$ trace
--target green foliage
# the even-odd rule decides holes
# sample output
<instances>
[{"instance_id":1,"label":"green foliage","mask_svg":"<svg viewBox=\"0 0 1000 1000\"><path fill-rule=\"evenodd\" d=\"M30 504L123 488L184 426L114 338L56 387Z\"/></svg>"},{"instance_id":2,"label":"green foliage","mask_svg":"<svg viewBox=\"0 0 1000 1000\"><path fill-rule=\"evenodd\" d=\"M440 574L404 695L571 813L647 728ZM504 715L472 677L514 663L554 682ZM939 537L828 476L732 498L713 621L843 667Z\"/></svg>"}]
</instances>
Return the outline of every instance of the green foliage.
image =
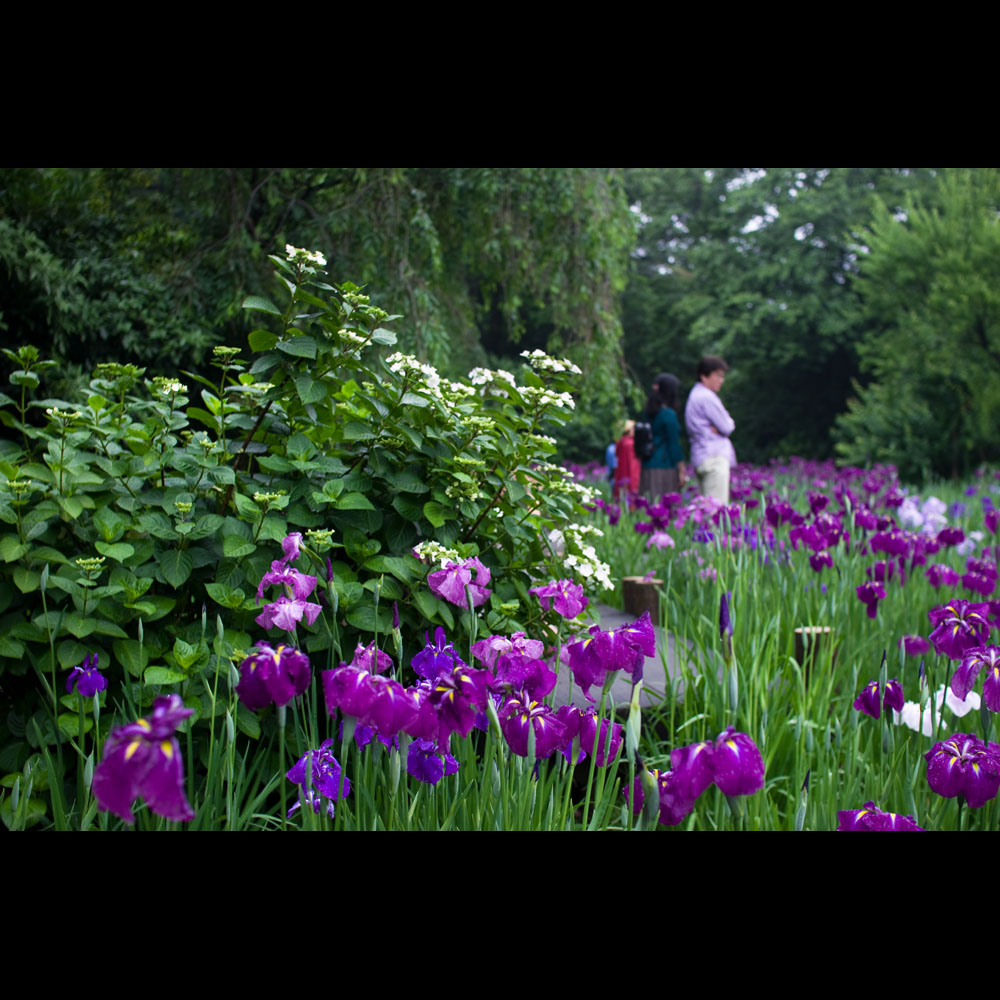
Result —
<instances>
[{"instance_id":1,"label":"green foliage","mask_svg":"<svg viewBox=\"0 0 1000 1000\"><path fill-rule=\"evenodd\" d=\"M764 461L774 454L797 453L820 457L830 453L829 430L859 372L857 346L868 326L851 279L857 268L856 231L867 222L876 191L890 204L900 204L902 190L924 183L923 173L868 169L785 169L748 170L691 168L682 170L630 170L625 177L629 196L641 219L640 247L624 304L625 354L645 388L659 371L672 371L682 379L682 393L693 383L696 364L702 354L722 354L733 368L725 389L725 404L737 421L736 449L740 459Z\"/></svg>"},{"instance_id":2,"label":"green foliage","mask_svg":"<svg viewBox=\"0 0 1000 1000\"><path fill-rule=\"evenodd\" d=\"M545 630L559 618L528 598L528 586L566 573L548 543L551 531L563 528L566 554L585 560L584 540L567 526L585 515L580 503L590 495L547 459L555 451L550 432L564 424L571 409L572 367L543 355L512 374L478 369L470 382L454 383L414 357L395 352L391 317L352 284L327 284L319 255L294 250L288 257L273 256L280 296L247 298L246 310L274 324L251 332L253 362L240 360L238 349L214 349L215 377L144 378L145 369L115 362L99 365L82 400L74 404L43 397L52 366L29 347L4 352L13 370L14 394L0 396L0 416L11 437L0 443L0 669L16 717L37 721L41 735L16 725L0 753L14 760L49 747L62 758L66 738L81 742L94 723L75 700L68 715L58 709L66 671L96 651L110 679L114 708L100 715L99 745L113 716L134 719L165 689L178 691L195 714L199 745L215 744L225 711L248 739L261 737L261 725L236 705L232 667L261 634L257 586L293 530L305 533L300 569L318 577L323 612L314 625L299 623L296 638L318 671L351 657L357 643L386 642L396 602L407 637L443 624L459 650L468 647L473 631ZM493 572L492 597L476 619L431 595L425 580L443 557L479 557ZM60 802L76 802L74 823L82 824L89 802L84 781L55 790ZM314 733L322 709L313 704L305 728ZM267 785L249 784L248 796L267 795ZM24 826L32 817L21 811L10 823Z\"/></svg>"},{"instance_id":3,"label":"green foliage","mask_svg":"<svg viewBox=\"0 0 1000 1000\"><path fill-rule=\"evenodd\" d=\"M875 458L897 464L903 475L922 478L930 473L956 475L997 456L995 428L1000 417L1000 295L993 277L1000 266L1000 173L992 170L948 170L928 194L908 199L903 214L879 200L862 257L860 288L875 327L863 349L870 385L856 387L856 396L837 425L838 453L853 463Z\"/></svg>"},{"instance_id":4,"label":"green foliage","mask_svg":"<svg viewBox=\"0 0 1000 1000\"><path fill-rule=\"evenodd\" d=\"M400 347L455 378L475 366L507 367L523 348L566 352L587 371L586 393L597 400L618 399L621 368L618 304L633 236L619 171L587 168L399 168L19 169L0 170L0 296L10 340L34 343L60 362L64 374L88 372L107 356L170 373L176 366L208 375L208 349L215 343L243 344L249 328L239 307L247 296L265 297L270 281L268 250L286 243L322 247L336 272L372 289L373 305L401 304L407 315L396 326Z\"/></svg>"}]
</instances>

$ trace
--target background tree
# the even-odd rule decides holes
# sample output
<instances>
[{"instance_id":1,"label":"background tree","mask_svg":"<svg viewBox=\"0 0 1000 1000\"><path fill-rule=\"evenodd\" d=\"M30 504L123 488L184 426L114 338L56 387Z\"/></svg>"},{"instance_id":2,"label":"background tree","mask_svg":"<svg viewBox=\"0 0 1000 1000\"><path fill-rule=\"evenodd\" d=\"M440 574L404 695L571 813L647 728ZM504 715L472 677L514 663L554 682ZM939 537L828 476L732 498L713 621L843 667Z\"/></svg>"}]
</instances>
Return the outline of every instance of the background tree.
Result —
<instances>
[{"instance_id":1,"label":"background tree","mask_svg":"<svg viewBox=\"0 0 1000 1000\"><path fill-rule=\"evenodd\" d=\"M737 452L741 459L763 461L772 456L794 453L823 458L831 452L830 428L859 372L858 346L865 334L867 321L851 279L857 270L857 238L851 236L868 221L876 191L891 205L900 205L904 190L927 181L927 172L867 169L694 169L626 172L628 199L641 213L640 248L624 305L625 354L643 386L660 370L673 370L690 386L698 358L705 353L723 354L734 370L726 385L726 404L738 422Z\"/></svg>"},{"instance_id":2,"label":"background tree","mask_svg":"<svg viewBox=\"0 0 1000 1000\"><path fill-rule=\"evenodd\" d=\"M857 394L837 424L838 455L851 462L891 461L899 465L903 477L917 478L931 473L957 475L967 473L974 464L998 459L996 429L1000 413L1000 264L1000 171L990 170L946 170L931 188L909 196L901 213L879 198L860 258L861 277L858 283L871 329L862 351L868 386L856 385Z\"/></svg>"},{"instance_id":3,"label":"background tree","mask_svg":"<svg viewBox=\"0 0 1000 1000\"><path fill-rule=\"evenodd\" d=\"M7 338L30 342L61 361L63 373L82 375L106 358L157 366L199 368L209 347L220 342L245 348L248 325L238 306L246 295L267 291L267 255L289 244L318 248L326 254L332 278L373 285L375 304L406 309L399 326L400 346L454 376L486 362L517 364L519 351L538 347L569 354L589 372L588 391L596 399L618 401L622 391L618 297L624 285L633 232L619 171L604 169L333 168L95 169L9 169L0 171L0 295Z\"/></svg>"}]
</instances>

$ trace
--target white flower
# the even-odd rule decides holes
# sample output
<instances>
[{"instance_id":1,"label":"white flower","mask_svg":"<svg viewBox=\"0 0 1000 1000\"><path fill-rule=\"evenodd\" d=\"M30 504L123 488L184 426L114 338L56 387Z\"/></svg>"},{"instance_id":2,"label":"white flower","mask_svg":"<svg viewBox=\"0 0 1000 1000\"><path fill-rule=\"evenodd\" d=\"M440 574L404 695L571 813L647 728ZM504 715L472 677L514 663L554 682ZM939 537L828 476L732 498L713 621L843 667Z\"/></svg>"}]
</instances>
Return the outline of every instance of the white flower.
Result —
<instances>
[{"instance_id":1,"label":"white flower","mask_svg":"<svg viewBox=\"0 0 1000 1000\"><path fill-rule=\"evenodd\" d=\"M945 704L958 719L971 712L980 709L981 701L979 694L972 690L962 702L953 694L949 686L941 685L935 696L936 715L940 729L941 709ZM916 702L909 701L904 703L902 712L893 711L894 724L903 724L915 731L921 731L925 736L932 737L933 735L930 705L925 706L922 711L920 705Z\"/></svg>"}]
</instances>

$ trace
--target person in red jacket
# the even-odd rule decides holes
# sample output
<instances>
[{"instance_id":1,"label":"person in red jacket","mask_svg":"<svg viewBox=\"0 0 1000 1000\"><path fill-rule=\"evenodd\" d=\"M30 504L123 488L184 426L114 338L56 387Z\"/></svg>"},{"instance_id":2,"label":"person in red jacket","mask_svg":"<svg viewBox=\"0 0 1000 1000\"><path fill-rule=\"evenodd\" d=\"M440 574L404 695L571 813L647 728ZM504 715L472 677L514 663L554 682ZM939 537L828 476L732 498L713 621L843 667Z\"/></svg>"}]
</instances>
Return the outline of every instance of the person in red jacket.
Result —
<instances>
[{"instance_id":1,"label":"person in red jacket","mask_svg":"<svg viewBox=\"0 0 1000 1000\"><path fill-rule=\"evenodd\" d=\"M624 426L624 433L616 444L617 466L614 479L613 496L615 500L621 499L623 492L626 497L631 493L635 493L639 490L641 470L641 464L635 453L634 444L634 420L626 420Z\"/></svg>"}]
</instances>

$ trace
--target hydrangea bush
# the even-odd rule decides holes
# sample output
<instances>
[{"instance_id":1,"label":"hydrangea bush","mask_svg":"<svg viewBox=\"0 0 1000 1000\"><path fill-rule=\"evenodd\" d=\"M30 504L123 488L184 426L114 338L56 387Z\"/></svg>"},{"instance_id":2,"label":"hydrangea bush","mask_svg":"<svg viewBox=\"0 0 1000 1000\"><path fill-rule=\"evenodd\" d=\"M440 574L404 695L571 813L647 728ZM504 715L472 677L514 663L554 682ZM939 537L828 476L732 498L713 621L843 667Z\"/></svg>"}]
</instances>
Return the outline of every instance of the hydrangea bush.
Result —
<instances>
[{"instance_id":1,"label":"hydrangea bush","mask_svg":"<svg viewBox=\"0 0 1000 1000\"><path fill-rule=\"evenodd\" d=\"M78 756L76 816L63 821L84 826L93 766L113 723L141 719L167 694L179 696L178 733L195 733L198 749L232 741L237 730L253 741L274 729L276 713L260 717L234 696L240 685L283 708L277 689L302 693L298 675L286 677L283 659L239 672L251 649L293 644L320 670L349 659L356 646L399 644L441 626L459 648L468 649L478 634L545 633L561 616L528 592L555 579L608 580L586 534L559 529L583 520L592 492L550 461L556 445L550 432L570 418L575 364L528 351L518 372L474 370L467 380L451 381L417 359L394 351L393 320L354 285L328 283L322 254L290 247L273 258L280 297L249 297L243 305L262 320L249 337L250 356L234 348L215 348L213 380L188 372L159 377L133 365L99 364L86 398L73 403L44 397L48 363L30 346L6 351L13 394L0 393L0 522L0 686L8 725L0 737L0 775L35 775L33 811L51 768L67 774L66 808L72 798L72 758ZM259 795L273 794L274 784L244 767L247 788ZM103 690L90 679L99 661L108 683Z\"/></svg>"}]
</instances>

